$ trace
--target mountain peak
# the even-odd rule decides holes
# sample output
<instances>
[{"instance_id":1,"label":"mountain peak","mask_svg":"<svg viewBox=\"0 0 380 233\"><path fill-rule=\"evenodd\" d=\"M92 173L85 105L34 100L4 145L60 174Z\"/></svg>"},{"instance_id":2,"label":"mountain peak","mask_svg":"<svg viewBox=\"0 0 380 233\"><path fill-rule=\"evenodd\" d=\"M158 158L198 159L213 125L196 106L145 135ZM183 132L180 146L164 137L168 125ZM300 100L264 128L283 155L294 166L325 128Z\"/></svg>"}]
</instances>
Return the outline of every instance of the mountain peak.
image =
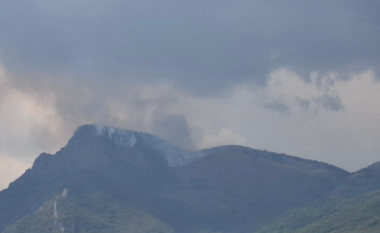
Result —
<instances>
[{"instance_id":1,"label":"mountain peak","mask_svg":"<svg viewBox=\"0 0 380 233\"><path fill-rule=\"evenodd\" d=\"M135 151L148 150L164 158L170 167L176 167L184 165L202 157L201 153L197 152L190 152L176 147L168 143L159 137L146 133L136 132L138 131L127 130L96 124L91 125L84 125L79 127L75 132L73 136L69 141L66 147L61 150L64 151L70 151L78 149L81 150L91 147L92 148L98 148L95 150L103 150L98 146L109 147L112 145L118 147L129 148Z\"/></svg>"},{"instance_id":2,"label":"mountain peak","mask_svg":"<svg viewBox=\"0 0 380 233\"><path fill-rule=\"evenodd\" d=\"M167 143L162 139L150 134L98 125L83 125L78 128L65 147L64 147L54 155L43 153L36 159L31 169L27 170L18 180L14 181L11 185L20 185L30 178L34 180L52 180L68 174L73 174L84 171L89 171L109 176L119 169L133 171L144 176L154 176L162 171L168 171L168 167L177 167L185 165L199 159L204 156L199 152L191 152L180 149Z\"/></svg>"},{"instance_id":3,"label":"mountain peak","mask_svg":"<svg viewBox=\"0 0 380 233\"><path fill-rule=\"evenodd\" d=\"M51 232L61 225L65 232L93 232L94 226L98 226L99 232L120 232L112 229L123 229L127 227L134 227L133 218L123 218L137 216L134 210L139 210L139 216L146 216L149 222L139 221L144 226L153 224L156 232L188 232L199 233L209 229L219 232L252 232L290 209L302 206L328 196L350 173L326 164L285 155L238 146L224 146L191 153L171 145L158 137L145 133L99 125L85 125L78 128L66 146L54 155L43 153L37 158L32 168L0 194L0 232L14 233L36 231L38 225L38 232ZM36 211L42 206L48 207L41 211ZM154 232L150 230L140 232ZM140 230L141 226L135 225Z\"/></svg>"}]
</instances>

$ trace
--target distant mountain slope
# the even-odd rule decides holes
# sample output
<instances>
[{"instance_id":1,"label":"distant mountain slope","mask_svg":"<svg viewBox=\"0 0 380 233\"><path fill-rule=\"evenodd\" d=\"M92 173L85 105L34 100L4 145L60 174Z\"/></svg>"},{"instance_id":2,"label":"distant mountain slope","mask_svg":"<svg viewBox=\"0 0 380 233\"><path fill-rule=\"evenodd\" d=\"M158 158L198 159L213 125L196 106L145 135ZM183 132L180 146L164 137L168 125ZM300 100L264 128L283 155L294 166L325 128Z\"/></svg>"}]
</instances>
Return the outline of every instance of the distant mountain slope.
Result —
<instances>
[{"instance_id":1,"label":"distant mountain slope","mask_svg":"<svg viewBox=\"0 0 380 233\"><path fill-rule=\"evenodd\" d=\"M340 185L333 191L332 195L352 197L358 195L368 192L374 191L380 189L380 162L377 162L366 168L360 170L352 174Z\"/></svg>"},{"instance_id":2,"label":"distant mountain slope","mask_svg":"<svg viewBox=\"0 0 380 233\"><path fill-rule=\"evenodd\" d=\"M331 165L290 156L238 146L224 146L196 152L189 152L179 149L152 135L137 132L94 125L87 125L78 128L66 146L54 155L42 154L37 158L32 168L28 170L5 190L0 193L0 232L11 233L24 233L37 228L41 232L52 231L52 226L60 223L67 233L74 232L88 233L96 232L91 227L95 227L101 232L120 232L124 229L131 229L146 221L151 228L137 227L143 232L210 233L239 233L252 232L269 223L288 210L303 206L326 197L346 180L350 173ZM57 205L62 217L59 222L51 212ZM68 190L68 197L62 197L62 190ZM110 221L112 214L116 214L114 222ZM59 232L61 228L54 228Z\"/></svg>"},{"instance_id":3,"label":"distant mountain slope","mask_svg":"<svg viewBox=\"0 0 380 233\"><path fill-rule=\"evenodd\" d=\"M368 167L354 173L345 179L324 199L314 202L310 205L296 209L290 211L281 218L275 221L262 229L259 233L279 232L294 233L371 233L380 232L380 163L376 163Z\"/></svg>"},{"instance_id":4,"label":"distant mountain slope","mask_svg":"<svg viewBox=\"0 0 380 233\"><path fill-rule=\"evenodd\" d=\"M186 200L188 206L209 222L213 223L228 232L251 232L285 211L324 197L330 193L342 180L348 177L349 173L343 170L327 164L285 155L238 146L226 146L200 151L206 157L193 163L175 168L182 180L184 187L176 193L177 198Z\"/></svg>"},{"instance_id":5,"label":"distant mountain slope","mask_svg":"<svg viewBox=\"0 0 380 233\"><path fill-rule=\"evenodd\" d=\"M380 232L380 191L377 191L350 198L335 197L326 199L322 201L316 202L311 205L290 211L281 218L273 223L257 232L258 233L342 233L376 233Z\"/></svg>"}]
</instances>

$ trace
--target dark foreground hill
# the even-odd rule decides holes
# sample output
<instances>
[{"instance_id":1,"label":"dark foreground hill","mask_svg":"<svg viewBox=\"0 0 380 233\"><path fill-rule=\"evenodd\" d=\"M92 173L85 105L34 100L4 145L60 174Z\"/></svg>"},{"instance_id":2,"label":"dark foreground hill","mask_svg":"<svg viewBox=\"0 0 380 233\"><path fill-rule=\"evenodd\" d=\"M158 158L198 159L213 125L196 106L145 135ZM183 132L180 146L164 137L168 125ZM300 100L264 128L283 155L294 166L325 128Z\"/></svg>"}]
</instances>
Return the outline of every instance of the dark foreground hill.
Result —
<instances>
[{"instance_id":1,"label":"dark foreground hill","mask_svg":"<svg viewBox=\"0 0 380 233\"><path fill-rule=\"evenodd\" d=\"M376 233L380 232L380 167L378 162L368 167L352 174L339 185L325 198L307 205L303 207L294 209L287 212L267 226L262 229L258 233L270 233L274 232L281 233Z\"/></svg>"},{"instance_id":2,"label":"dark foreground hill","mask_svg":"<svg viewBox=\"0 0 380 233\"><path fill-rule=\"evenodd\" d=\"M350 197L356 196L362 194L373 191L380 190L380 162L377 162L368 167L351 174L348 178L343 181L341 185L340 185L333 191L333 195L339 196Z\"/></svg>"},{"instance_id":3,"label":"dark foreground hill","mask_svg":"<svg viewBox=\"0 0 380 233\"><path fill-rule=\"evenodd\" d=\"M257 233L271 233L275 232L280 233L376 233L380 232L380 191L376 191L353 197L345 198L335 196L322 200L301 208L290 210L280 218L262 229Z\"/></svg>"},{"instance_id":4,"label":"dark foreground hill","mask_svg":"<svg viewBox=\"0 0 380 233\"><path fill-rule=\"evenodd\" d=\"M152 135L92 125L79 127L66 146L54 155L42 154L37 158L32 168L28 170L5 190L0 193L0 232L9 233L34 232L102 232L181 233L254 232L266 226L274 228L281 225L279 221L290 211L303 210L332 196L334 192L338 196L354 184L347 183L352 175L344 170L324 163L238 146L226 146L195 152L189 152L181 150ZM321 218L313 217L313 221L322 221Z\"/></svg>"}]
</instances>

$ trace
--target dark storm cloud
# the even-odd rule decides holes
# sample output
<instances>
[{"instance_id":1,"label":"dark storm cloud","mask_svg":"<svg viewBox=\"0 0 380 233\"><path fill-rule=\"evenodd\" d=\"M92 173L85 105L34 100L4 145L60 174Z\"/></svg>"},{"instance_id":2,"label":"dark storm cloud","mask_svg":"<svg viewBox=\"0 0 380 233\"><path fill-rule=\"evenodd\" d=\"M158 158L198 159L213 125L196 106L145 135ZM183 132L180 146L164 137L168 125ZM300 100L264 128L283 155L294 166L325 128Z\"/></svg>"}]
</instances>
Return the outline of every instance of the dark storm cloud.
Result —
<instances>
[{"instance_id":1,"label":"dark storm cloud","mask_svg":"<svg viewBox=\"0 0 380 233\"><path fill-rule=\"evenodd\" d=\"M156 1L139 0L123 1L100 1L96 0L78 1L15 0L0 2L0 50L1 60L10 71L26 77L35 77L40 74L55 75L60 74L71 75L80 79L87 77L95 78L104 85L113 85L122 81L129 82L157 82L164 79L171 80L188 90L213 93L231 85L251 81L264 85L268 72L281 66L285 66L307 75L309 71L325 72L338 70L348 72L377 67L380 60L380 17L376 10L380 8L380 3L376 1L337 0L305 1L298 0L280 1L197 1L176 1L172 0Z\"/></svg>"}]
</instances>

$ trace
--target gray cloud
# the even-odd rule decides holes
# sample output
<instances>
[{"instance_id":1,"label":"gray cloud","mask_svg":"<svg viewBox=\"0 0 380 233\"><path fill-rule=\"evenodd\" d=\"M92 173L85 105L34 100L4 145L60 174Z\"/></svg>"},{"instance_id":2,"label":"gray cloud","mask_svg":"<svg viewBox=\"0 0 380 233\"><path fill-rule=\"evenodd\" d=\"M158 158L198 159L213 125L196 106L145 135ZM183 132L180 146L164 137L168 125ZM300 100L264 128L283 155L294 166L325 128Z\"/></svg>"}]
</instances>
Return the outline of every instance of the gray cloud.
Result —
<instances>
[{"instance_id":1,"label":"gray cloud","mask_svg":"<svg viewBox=\"0 0 380 233\"><path fill-rule=\"evenodd\" d=\"M184 149L191 150L197 149L193 142L191 129L190 129L186 118L181 114L171 114L164 116L156 116L153 122L153 132L157 135L161 137L170 143Z\"/></svg>"},{"instance_id":2,"label":"gray cloud","mask_svg":"<svg viewBox=\"0 0 380 233\"><path fill-rule=\"evenodd\" d=\"M77 1L14 1L0 3L0 50L1 60L10 71L26 77L36 78L36 74L56 75L60 74L71 75L84 82L89 78L105 85L117 85L121 83L148 83L171 80L186 90L206 94L218 92L234 84L254 81L259 84L265 84L268 72L281 66L289 67L308 76L309 71L327 72L337 70L348 72L355 72L378 66L380 59L379 46L380 36L380 18L375 9L380 9L380 4L376 1L338 0L333 2L325 0L319 1L244 1L176 1L172 0L158 1L110 1L106 2L97 0Z\"/></svg>"},{"instance_id":3,"label":"gray cloud","mask_svg":"<svg viewBox=\"0 0 380 233\"><path fill-rule=\"evenodd\" d=\"M314 100L316 103L322 105L325 110L332 111L336 111L343 110L344 108L343 104L339 96L324 95L324 96L316 98Z\"/></svg>"},{"instance_id":4,"label":"gray cloud","mask_svg":"<svg viewBox=\"0 0 380 233\"><path fill-rule=\"evenodd\" d=\"M300 98L296 98L296 102L299 107L304 110L309 110L310 104L311 106L311 101L309 100L302 99Z\"/></svg>"},{"instance_id":5,"label":"gray cloud","mask_svg":"<svg viewBox=\"0 0 380 233\"><path fill-rule=\"evenodd\" d=\"M44 151L63 146L72 135L75 129L80 125L98 123L111 126L151 133L156 135L179 147L189 150L195 150L196 148L192 138L192 130L189 126L185 115L177 112L174 108L178 106L178 97L179 93L171 87L166 85L120 85L116 87L87 82L81 83L73 79L63 79L60 81L51 82L50 78L31 80L13 76L10 80L7 88L16 90L40 105L42 109L45 109L54 113L55 118L49 119L54 123L46 122L46 125L37 124L27 125L30 128L29 137L33 139L34 145ZM32 155L25 153L19 153L26 157L30 157ZM58 124L57 126L52 128L53 123ZM50 105L44 104L52 100Z\"/></svg>"},{"instance_id":6,"label":"gray cloud","mask_svg":"<svg viewBox=\"0 0 380 233\"><path fill-rule=\"evenodd\" d=\"M291 112L291 111L288 106L287 107L284 103L278 102L272 102L265 105L265 107L269 109L273 110L285 116L289 115Z\"/></svg>"}]
</instances>

